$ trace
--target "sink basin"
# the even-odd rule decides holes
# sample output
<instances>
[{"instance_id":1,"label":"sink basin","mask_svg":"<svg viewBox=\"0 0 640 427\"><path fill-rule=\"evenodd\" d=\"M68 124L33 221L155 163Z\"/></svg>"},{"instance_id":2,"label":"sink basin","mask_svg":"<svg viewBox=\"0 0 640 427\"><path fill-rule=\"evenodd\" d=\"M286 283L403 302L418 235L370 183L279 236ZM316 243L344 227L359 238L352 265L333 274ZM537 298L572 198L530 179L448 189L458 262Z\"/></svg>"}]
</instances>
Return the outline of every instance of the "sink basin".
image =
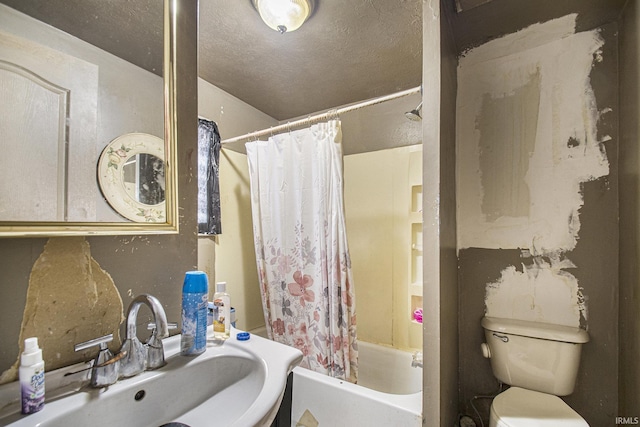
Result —
<instances>
[{"instance_id":1,"label":"sink basin","mask_svg":"<svg viewBox=\"0 0 640 427\"><path fill-rule=\"evenodd\" d=\"M8 390L0 390L0 402L4 407L0 415L10 412L0 419L0 425L53 427L58 426L139 426L158 427L165 424L178 423L193 427L210 425L229 426L269 426L276 414L282 399L288 373L301 361L302 355L298 350L255 336L248 341L236 341L236 330L232 330L232 336L225 342L208 341L206 352L196 357L179 356L180 335L164 339L167 365L155 371L147 371L132 378L121 380L108 388L94 389L84 386L72 392L66 390L61 397L49 397L49 376L54 377L59 373L46 374L47 397L44 409L37 413L25 416L19 414L18 401L7 405L2 400ZM19 394L17 386L14 391Z\"/></svg>"}]
</instances>

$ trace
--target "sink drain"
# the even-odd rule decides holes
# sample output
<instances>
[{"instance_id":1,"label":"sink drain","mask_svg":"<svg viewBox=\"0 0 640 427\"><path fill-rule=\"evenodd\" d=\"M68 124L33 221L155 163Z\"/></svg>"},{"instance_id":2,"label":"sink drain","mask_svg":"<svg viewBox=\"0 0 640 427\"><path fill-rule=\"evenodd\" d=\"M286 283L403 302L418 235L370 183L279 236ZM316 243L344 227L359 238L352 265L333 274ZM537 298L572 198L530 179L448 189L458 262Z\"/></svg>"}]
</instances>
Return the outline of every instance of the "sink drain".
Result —
<instances>
[{"instance_id":1,"label":"sink drain","mask_svg":"<svg viewBox=\"0 0 640 427\"><path fill-rule=\"evenodd\" d=\"M191 427L183 423L177 422L169 422L171 423L164 424L159 427Z\"/></svg>"}]
</instances>

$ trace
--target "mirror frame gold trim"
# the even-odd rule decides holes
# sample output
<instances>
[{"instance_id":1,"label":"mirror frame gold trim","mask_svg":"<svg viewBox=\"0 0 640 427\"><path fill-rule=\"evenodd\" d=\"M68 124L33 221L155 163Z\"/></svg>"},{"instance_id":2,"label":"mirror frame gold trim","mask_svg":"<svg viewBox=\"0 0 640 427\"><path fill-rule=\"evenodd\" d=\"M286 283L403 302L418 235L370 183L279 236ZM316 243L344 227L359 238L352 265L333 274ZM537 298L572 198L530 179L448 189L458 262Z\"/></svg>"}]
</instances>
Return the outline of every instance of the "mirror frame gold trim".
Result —
<instances>
[{"instance_id":1,"label":"mirror frame gold trim","mask_svg":"<svg viewBox=\"0 0 640 427\"><path fill-rule=\"evenodd\" d=\"M71 222L0 222L0 237L36 237L114 235L179 234L177 168L177 129L176 125L177 113L176 85L177 77L176 54L176 32L177 0L163 0L164 15L163 34L163 70L165 149L166 207L166 223L110 222L97 222L93 223Z\"/></svg>"}]
</instances>

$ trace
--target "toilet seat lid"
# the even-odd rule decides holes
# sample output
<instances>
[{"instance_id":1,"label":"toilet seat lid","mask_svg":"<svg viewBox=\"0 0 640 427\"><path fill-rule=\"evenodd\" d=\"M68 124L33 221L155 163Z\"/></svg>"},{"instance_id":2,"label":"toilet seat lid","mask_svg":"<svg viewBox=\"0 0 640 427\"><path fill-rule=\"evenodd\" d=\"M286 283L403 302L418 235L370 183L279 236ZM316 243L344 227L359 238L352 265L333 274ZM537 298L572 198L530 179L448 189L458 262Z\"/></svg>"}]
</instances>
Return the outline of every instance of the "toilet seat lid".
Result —
<instances>
[{"instance_id":1,"label":"toilet seat lid","mask_svg":"<svg viewBox=\"0 0 640 427\"><path fill-rule=\"evenodd\" d=\"M494 398L491 408L491 414L501 426L534 427L588 427L586 421L576 412L557 396L515 387L512 387Z\"/></svg>"}]
</instances>

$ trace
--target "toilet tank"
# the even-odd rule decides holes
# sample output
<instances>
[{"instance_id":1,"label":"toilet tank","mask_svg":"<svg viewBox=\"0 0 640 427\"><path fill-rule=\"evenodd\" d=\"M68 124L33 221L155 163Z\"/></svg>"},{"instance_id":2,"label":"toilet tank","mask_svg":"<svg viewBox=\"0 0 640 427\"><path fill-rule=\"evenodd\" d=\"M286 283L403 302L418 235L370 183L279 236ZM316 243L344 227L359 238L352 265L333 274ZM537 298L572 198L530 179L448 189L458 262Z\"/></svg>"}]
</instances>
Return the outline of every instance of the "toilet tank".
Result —
<instances>
[{"instance_id":1,"label":"toilet tank","mask_svg":"<svg viewBox=\"0 0 640 427\"><path fill-rule=\"evenodd\" d=\"M559 396L569 395L573 392L579 365L582 344L589 341L588 333L582 329L572 327L511 319L484 317L481 323L485 331L486 344L482 344L485 357L489 357L494 376L502 382L514 386Z\"/></svg>"}]
</instances>

